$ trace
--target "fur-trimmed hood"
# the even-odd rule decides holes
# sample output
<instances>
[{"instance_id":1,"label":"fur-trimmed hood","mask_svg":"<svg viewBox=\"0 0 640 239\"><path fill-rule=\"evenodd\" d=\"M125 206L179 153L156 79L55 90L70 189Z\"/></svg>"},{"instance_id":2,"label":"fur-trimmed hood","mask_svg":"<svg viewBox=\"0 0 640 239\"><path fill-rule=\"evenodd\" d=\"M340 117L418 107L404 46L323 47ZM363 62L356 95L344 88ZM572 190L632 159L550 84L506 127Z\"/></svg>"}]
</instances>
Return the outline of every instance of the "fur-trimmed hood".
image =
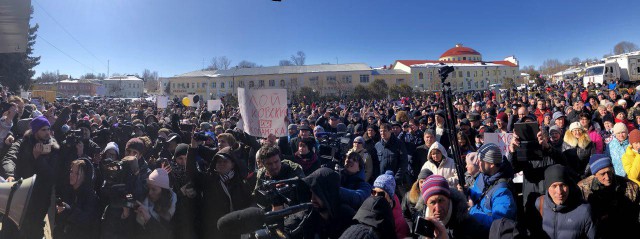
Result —
<instances>
[{"instance_id":1,"label":"fur-trimmed hood","mask_svg":"<svg viewBox=\"0 0 640 239\"><path fill-rule=\"evenodd\" d=\"M430 147L427 156L428 161L429 161L435 164L431 157L431 152L436 149L441 152L441 153L443 156L443 158L441 162L443 162L449 158L448 153L444 146L438 142L436 140Z\"/></svg>"},{"instance_id":2,"label":"fur-trimmed hood","mask_svg":"<svg viewBox=\"0 0 640 239\"><path fill-rule=\"evenodd\" d=\"M28 129L25 133L23 137L24 142L25 141L28 141L32 143L34 146L36 143L35 137L32 133L31 129ZM52 150L59 150L60 148L60 146L53 136L50 139L50 143L52 147Z\"/></svg>"},{"instance_id":3,"label":"fur-trimmed hood","mask_svg":"<svg viewBox=\"0 0 640 239\"><path fill-rule=\"evenodd\" d=\"M567 130L565 133L563 140L564 142L573 147L577 146L581 148L586 148L591 142L591 141L586 131L583 131L582 136L579 138L575 138L571 132Z\"/></svg>"}]
</instances>

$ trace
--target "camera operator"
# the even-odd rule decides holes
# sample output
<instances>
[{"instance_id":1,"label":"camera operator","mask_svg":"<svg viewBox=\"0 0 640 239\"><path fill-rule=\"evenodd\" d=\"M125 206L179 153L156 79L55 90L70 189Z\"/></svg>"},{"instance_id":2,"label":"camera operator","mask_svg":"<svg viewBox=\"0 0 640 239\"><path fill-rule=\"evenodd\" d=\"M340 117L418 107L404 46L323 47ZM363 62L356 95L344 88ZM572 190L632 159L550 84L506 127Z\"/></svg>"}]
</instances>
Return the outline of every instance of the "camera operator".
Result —
<instances>
[{"instance_id":1,"label":"camera operator","mask_svg":"<svg viewBox=\"0 0 640 239\"><path fill-rule=\"evenodd\" d=\"M37 174L37 179L35 182L31 197L21 230L25 238L42 238L44 225L43 220L49 206L52 190L55 183L56 175L61 174L60 170L67 171L60 168L59 161L59 146L56 140L51 137L51 129L49 121L43 115L32 120L30 124L30 131L27 131L23 138L14 142L2 161L2 167L3 171L1 176L11 182L21 178L25 179ZM10 238L18 238L16 225L12 223L3 226L3 230L6 230Z\"/></svg>"},{"instance_id":2,"label":"camera operator","mask_svg":"<svg viewBox=\"0 0 640 239\"><path fill-rule=\"evenodd\" d=\"M310 214L297 214L289 217L285 222L285 228L291 233L290 238L339 238L346 229L353 223L352 219L356 212L348 205L340 201L339 195L340 181L340 175L331 169L327 168L320 168L308 176L302 179L309 188L311 193L311 201L313 208ZM303 230L292 230L300 226Z\"/></svg>"},{"instance_id":3,"label":"camera operator","mask_svg":"<svg viewBox=\"0 0 640 239\"><path fill-rule=\"evenodd\" d=\"M189 179L193 181L195 189L202 198L203 205L201 210L202 225L215 225L220 217L230 212L246 208L252 203L250 199L250 189L241 175L246 175L246 169L242 162L233 156L232 147L223 147L213 156L213 160L208 167L200 170L196 167L196 157L200 143L193 138L187 156L187 164L186 171ZM202 226L200 234L200 238L233 238L233 235L229 235L221 233L216 226Z\"/></svg>"},{"instance_id":4,"label":"camera operator","mask_svg":"<svg viewBox=\"0 0 640 239\"><path fill-rule=\"evenodd\" d=\"M256 157L259 167L256 179L257 179L255 187L252 194L260 205L266 205L266 201L258 191L263 185L265 180L279 180L288 179L296 177L303 178L305 175L302 167L297 163L287 160L281 160L280 156L280 152L278 148L274 146L263 146L258 152ZM280 206L279 204L274 206Z\"/></svg>"},{"instance_id":5,"label":"camera operator","mask_svg":"<svg viewBox=\"0 0 640 239\"><path fill-rule=\"evenodd\" d=\"M59 198L56 204L57 213L55 230L53 234L55 238L66 238L70 239L75 238L94 238L98 236L100 224L99 199L93 187L93 166L88 158L80 158L71 162L68 185L71 185L72 193L70 198Z\"/></svg>"},{"instance_id":6,"label":"camera operator","mask_svg":"<svg viewBox=\"0 0 640 239\"><path fill-rule=\"evenodd\" d=\"M142 200L146 192L146 182L148 173L141 171L138 160L133 152L131 144L127 148L128 154L120 161L110 161L112 162L103 161L101 167L102 175L106 179L100 191L101 193L100 197L107 206L102 217L101 228L102 226L102 238L124 238L136 229L130 226L134 224L134 217L130 217L131 213L132 205L125 203L128 194L131 194L131 200Z\"/></svg>"}]
</instances>

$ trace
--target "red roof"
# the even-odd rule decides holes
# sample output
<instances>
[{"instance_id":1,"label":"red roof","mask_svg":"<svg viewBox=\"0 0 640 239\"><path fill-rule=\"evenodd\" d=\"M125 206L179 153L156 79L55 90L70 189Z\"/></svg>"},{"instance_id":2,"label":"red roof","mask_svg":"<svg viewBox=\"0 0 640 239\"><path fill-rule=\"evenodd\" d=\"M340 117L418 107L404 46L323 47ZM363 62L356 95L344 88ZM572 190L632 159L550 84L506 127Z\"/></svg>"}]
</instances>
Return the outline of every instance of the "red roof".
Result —
<instances>
[{"instance_id":1,"label":"red roof","mask_svg":"<svg viewBox=\"0 0 640 239\"><path fill-rule=\"evenodd\" d=\"M452 56L463 55L480 55L480 53L473 49L468 47L461 46L457 46L448 50L441 55L440 58Z\"/></svg>"},{"instance_id":2,"label":"red roof","mask_svg":"<svg viewBox=\"0 0 640 239\"><path fill-rule=\"evenodd\" d=\"M446 64L451 63L468 63L466 64L480 63L477 61L462 60L460 61L449 61L429 60L397 60L396 63L401 63L405 65L410 67L412 65L430 63L442 63ZM490 63L508 66L513 67L518 66L511 62L507 61L485 61L485 63Z\"/></svg>"}]
</instances>

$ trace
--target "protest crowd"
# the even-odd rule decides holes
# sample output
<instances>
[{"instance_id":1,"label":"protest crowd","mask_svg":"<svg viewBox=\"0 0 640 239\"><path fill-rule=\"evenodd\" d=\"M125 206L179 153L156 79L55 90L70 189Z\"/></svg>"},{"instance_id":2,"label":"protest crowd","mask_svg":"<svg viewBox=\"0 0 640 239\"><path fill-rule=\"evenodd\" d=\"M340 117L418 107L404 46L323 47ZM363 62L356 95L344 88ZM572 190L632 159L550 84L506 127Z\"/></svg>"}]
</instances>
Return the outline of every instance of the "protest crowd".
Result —
<instances>
[{"instance_id":1,"label":"protest crowd","mask_svg":"<svg viewBox=\"0 0 640 239\"><path fill-rule=\"evenodd\" d=\"M623 238L639 238L634 230L640 223L640 90L612 82L604 85L551 84L522 90L488 91L457 93L451 98L454 112L447 112L442 93L373 100L342 100L289 103L285 135L253 135L248 133L240 107L225 103L219 110L210 111L205 107L186 107L177 99L169 100L167 108L158 108L156 102L143 100L131 101L104 98L84 101L33 102L2 90L2 116L0 120L0 176L9 183L37 175L21 227L3 219L2 237L7 238L44 238L45 217L49 218L53 238L178 238L182 239L211 238ZM447 118L456 122L455 129L444 123ZM451 152L454 145L459 149L459 156Z\"/></svg>"}]
</instances>

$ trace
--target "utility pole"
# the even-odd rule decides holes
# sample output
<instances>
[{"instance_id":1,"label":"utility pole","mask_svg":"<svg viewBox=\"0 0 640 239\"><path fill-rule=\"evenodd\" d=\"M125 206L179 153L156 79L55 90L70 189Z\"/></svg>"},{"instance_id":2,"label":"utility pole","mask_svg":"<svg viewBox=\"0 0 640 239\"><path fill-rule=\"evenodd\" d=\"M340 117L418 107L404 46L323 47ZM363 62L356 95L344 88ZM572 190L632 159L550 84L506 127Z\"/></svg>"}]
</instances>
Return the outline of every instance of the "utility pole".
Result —
<instances>
[{"instance_id":1,"label":"utility pole","mask_svg":"<svg viewBox=\"0 0 640 239\"><path fill-rule=\"evenodd\" d=\"M110 75L110 60L108 60L107 75L106 77L109 78L110 77L109 73Z\"/></svg>"}]
</instances>

